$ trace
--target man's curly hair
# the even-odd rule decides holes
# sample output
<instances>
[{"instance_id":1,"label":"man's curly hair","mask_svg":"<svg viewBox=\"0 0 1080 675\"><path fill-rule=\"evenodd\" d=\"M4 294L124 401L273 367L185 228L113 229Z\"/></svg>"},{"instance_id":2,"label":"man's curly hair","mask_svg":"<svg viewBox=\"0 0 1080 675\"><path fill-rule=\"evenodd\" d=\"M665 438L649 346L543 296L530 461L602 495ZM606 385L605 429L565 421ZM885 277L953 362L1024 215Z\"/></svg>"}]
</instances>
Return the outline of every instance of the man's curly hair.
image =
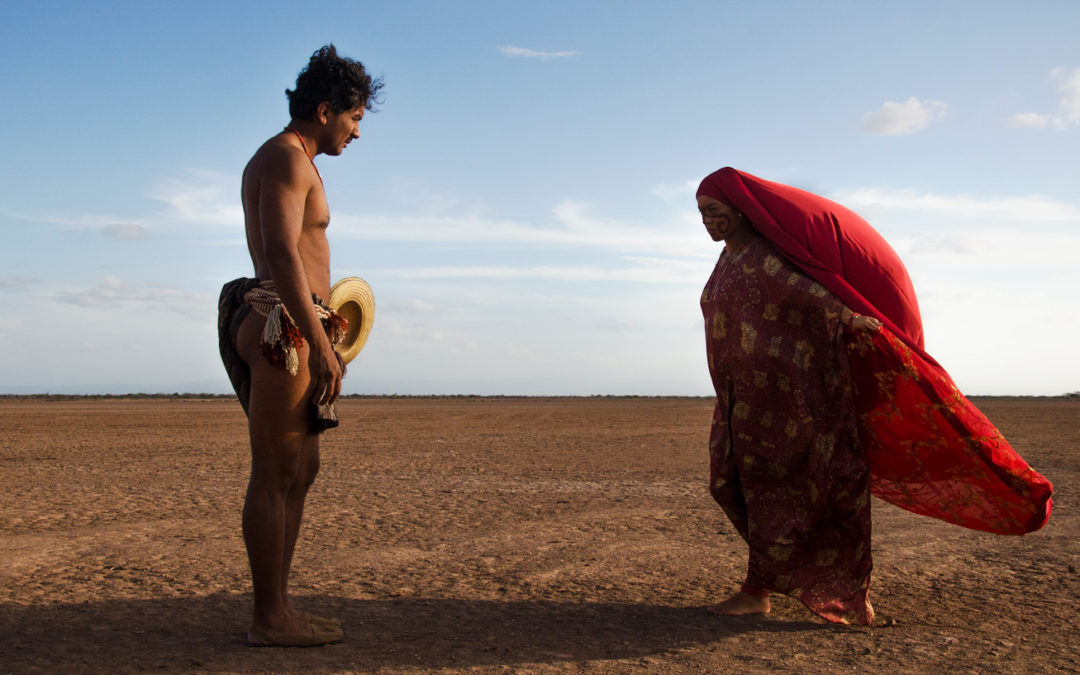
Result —
<instances>
[{"instance_id":1,"label":"man's curly hair","mask_svg":"<svg viewBox=\"0 0 1080 675\"><path fill-rule=\"evenodd\" d=\"M285 91L289 101L289 111L291 118L298 120L312 120L319 105L323 101L329 102L333 111L339 113L362 106L370 110L379 100L378 95L383 86L382 79L371 77L359 61L339 56L333 44L327 44L315 52L304 69L298 74L295 89Z\"/></svg>"}]
</instances>

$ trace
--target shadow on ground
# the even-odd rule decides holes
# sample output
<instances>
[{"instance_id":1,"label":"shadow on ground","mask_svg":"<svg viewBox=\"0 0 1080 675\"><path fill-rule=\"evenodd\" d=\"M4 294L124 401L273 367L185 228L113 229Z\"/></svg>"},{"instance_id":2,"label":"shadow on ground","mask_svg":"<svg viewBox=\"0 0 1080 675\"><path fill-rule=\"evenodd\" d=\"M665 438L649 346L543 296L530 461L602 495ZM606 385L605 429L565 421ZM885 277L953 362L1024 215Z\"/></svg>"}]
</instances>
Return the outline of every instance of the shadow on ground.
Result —
<instances>
[{"instance_id":1,"label":"shadow on ground","mask_svg":"<svg viewBox=\"0 0 1080 675\"><path fill-rule=\"evenodd\" d=\"M246 647L244 636L251 598L243 595L218 595L200 598L148 600L109 600L73 605L34 606L0 605L0 670L7 672L59 672L116 671L116 664L128 662L130 671L165 670L244 671L297 670L308 672L349 670L461 668L535 663L556 665L565 662L636 658L724 641L748 632L831 632L838 628L813 621L790 621L765 617L717 619L698 607L589 603L571 604L541 601L491 601L409 598L382 600L348 600L324 597L299 598L298 605L307 610L340 617L346 631L345 643L312 649L258 649Z\"/></svg>"}]
</instances>

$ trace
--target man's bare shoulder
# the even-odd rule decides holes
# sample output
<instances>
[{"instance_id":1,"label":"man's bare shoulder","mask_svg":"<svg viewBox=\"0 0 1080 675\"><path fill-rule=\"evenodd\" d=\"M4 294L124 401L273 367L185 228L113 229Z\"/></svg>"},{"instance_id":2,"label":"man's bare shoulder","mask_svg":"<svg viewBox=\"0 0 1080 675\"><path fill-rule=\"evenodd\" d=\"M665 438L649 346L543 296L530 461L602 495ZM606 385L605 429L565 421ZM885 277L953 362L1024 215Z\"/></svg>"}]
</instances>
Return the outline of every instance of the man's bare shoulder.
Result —
<instances>
[{"instance_id":1,"label":"man's bare shoulder","mask_svg":"<svg viewBox=\"0 0 1080 675\"><path fill-rule=\"evenodd\" d=\"M311 184L311 173L310 162L305 151L296 144L285 134L278 134L266 141L254 154L246 166L244 172L244 180L275 180L295 185Z\"/></svg>"}]
</instances>

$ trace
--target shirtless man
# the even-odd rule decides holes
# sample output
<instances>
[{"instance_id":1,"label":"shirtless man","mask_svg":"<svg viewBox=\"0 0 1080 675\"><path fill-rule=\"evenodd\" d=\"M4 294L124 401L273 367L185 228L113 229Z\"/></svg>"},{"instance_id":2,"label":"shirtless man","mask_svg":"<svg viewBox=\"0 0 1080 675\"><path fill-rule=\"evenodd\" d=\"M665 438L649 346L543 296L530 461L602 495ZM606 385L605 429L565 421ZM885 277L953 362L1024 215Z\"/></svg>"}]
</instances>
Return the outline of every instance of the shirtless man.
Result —
<instances>
[{"instance_id":1,"label":"shirtless man","mask_svg":"<svg viewBox=\"0 0 1080 675\"><path fill-rule=\"evenodd\" d=\"M344 635L338 621L301 613L293 606L288 593L288 578L306 496L319 470L319 432L338 424L333 405L341 390L344 365L333 346L342 329L341 319L322 302L330 292L329 249L326 231L330 216L321 178L312 160L317 154L338 155L359 135L358 126L368 106L376 101L382 82L369 76L359 62L340 57L331 44L318 50L298 77L295 90L287 90L291 120L286 128L260 146L245 168L241 185L247 242L257 278L236 280L223 287L218 320L223 360L247 414L253 463L241 520L254 589L254 619L248 633L249 644L260 646L313 646L340 641Z\"/></svg>"}]
</instances>

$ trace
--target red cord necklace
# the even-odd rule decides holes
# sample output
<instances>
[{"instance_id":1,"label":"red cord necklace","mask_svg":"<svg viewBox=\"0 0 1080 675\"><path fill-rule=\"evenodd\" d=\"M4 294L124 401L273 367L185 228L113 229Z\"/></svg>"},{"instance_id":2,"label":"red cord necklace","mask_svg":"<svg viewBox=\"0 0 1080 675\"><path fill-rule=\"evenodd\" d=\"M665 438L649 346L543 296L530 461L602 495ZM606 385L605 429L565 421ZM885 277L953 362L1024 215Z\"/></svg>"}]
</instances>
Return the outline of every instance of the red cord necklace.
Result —
<instances>
[{"instance_id":1,"label":"red cord necklace","mask_svg":"<svg viewBox=\"0 0 1080 675\"><path fill-rule=\"evenodd\" d=\"M305 154L308 158L322 184L322 179L318 169L314 163L313 158L308 152L306 145L303 138L299 132L287 126L284 130L293 132L298 139Z\"/></svg>"}]
</instances>

